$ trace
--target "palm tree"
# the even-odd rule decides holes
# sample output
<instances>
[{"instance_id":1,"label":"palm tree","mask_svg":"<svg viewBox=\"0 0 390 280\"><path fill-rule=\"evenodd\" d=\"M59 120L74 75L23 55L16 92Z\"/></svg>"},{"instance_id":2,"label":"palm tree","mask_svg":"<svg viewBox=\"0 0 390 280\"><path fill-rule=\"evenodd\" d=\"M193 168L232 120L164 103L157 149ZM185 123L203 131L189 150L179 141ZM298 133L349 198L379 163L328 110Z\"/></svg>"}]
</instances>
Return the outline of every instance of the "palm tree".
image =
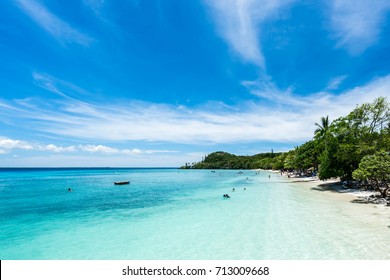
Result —
<instances>
[{"instance_id":1,"label":"palm tree","mask_svg":"<svg viewBox=\"0 0 390 280\"><path fill-rule=\"evenodd\" d=\"M315 131L314 132L315 136L323 137L322 136L328 131L329 127L329 120L328 116L324 117L321 117L321 124L315 123L315 124L317 127Z\"/></svg>"}]
</instances>

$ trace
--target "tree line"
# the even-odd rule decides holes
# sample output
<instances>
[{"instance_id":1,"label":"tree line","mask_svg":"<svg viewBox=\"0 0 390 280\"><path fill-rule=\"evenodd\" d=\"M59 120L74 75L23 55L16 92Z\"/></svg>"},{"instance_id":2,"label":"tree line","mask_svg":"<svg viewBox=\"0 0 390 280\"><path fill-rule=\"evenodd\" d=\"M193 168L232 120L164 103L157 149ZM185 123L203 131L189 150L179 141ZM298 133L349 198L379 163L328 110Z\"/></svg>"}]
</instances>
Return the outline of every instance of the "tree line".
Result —
<instances>
[{"instance_id":1,"label":"tree line","mask_svg":"<svg viewBox=\"0 0 390 280\"><path fill-rule=\"evenodd\" d=\"M390 106L385 97L380 97L369 103L358 106L346 116L340 117L330 122L328 116L322 117L319 123L315 123L315 128L313 138L305 143L287 152L279 153L263 153L251 156L239 156L220 151L209 154L199 162L185 165L181 168L206 169L263 169L286 170L300 174L317 174L321 180L338 177L345 181L354 180L366 188L377 190L384 196L388 195L390 179Z\"/></svg>"}]
</instances>

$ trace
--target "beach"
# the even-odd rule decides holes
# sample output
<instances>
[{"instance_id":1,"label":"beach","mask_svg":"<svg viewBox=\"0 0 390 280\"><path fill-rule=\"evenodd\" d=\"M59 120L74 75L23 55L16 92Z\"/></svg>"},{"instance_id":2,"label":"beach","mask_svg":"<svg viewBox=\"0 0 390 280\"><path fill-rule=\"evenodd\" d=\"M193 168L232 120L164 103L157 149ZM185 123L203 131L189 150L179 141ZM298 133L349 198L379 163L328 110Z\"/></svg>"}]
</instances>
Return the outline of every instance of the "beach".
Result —
<instances>
[{"instance_id":1,"label":"beach","mask_svg":"<svg viewBox=\"0 0 390 280\"><path fill-rule=\"evenodd\" d=\"M91 259L168 260L172 259L187 260L247 260L264 259L289 260L390 259L390 212L388 207L353 202L356 196L321 188L317 181L297 182L275 173L244 170L240 173L236 170L188 170L166 169L104 169L70 170L56 170L0 172L1 225L0 226L0 259ZM114 181L131 181L128 185L114 186ZM68 186L72 186L72 192L68 192ZM225 198L222 194L229 194L230 198Z\"/></svg>"},{"instance_id":2,"label":"beach","mask_svg":"<svg viewBox=\"0 0 390 280\"><path fill-rule=\"evenodd\" d=\"M287 177L291 183L299 183L308 184L312 188L324 191L332 192L341 194L345 194L344 198L349 199L355 203L368 204L375 204L385 206L390 206L390 202L387 200L380 197L379 192L374 191L355 188L349 188L343 185L339 178L334 178L326 180L319 180L318 176L308 177L298 177L290 176L289 173L282 173L281 176ZM280 174L280 171L268 170L268 172Z\"/></svg>"}]
</instances>

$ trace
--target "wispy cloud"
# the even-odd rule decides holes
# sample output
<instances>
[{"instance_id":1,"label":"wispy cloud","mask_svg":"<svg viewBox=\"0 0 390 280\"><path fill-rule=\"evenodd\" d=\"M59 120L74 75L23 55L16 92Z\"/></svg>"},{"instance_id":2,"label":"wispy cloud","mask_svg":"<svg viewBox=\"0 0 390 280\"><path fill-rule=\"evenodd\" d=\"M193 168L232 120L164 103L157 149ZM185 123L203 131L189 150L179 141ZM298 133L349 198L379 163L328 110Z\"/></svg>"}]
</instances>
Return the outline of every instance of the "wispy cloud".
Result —
<instances>
[{"instance_id":1,"label":"wispy cloud","mask_svg":"<svg viewBox=\"0 0 390 280\"><path fill-rule=\"evenodd\" d=\"M339 87L348 76L346 75L341 75L343 76L338 76L330 80L330 81L327 86L326 85L325 91L335 90L339 88Z\"/></svg>"},{"instance_id":2,"label":"wispy cloud","mask_svg":"<svg viewBox=\"0 0 390 280\"><path fill-rule=\"evenodd\" d=\"M33 72L32 77L35 85L49 92L53 93L58 96L68 99L76 100L80 97L85 98L93 96L93 94L86 90L76 85L60 79L54 77L44 73L37 72ZM24 100L19 100L19 102L24 102ZM83 103L79 101L80 106Z\"/></svg>"},{"instance_id":3,"label":"wispy cloud","mask_svg":"<svg viewBox=\"0 0 390 280\"><path fill-rule=\"evenodd\" d=\"M263 141L271 141L291 143L308 140L313 136L314 123L324 116L329 115L332 119L346 114L358 104L370 102L375 98L381 96L387 96L390 89L390 75L375 80L363 86L346 91L336 95L326 91L314 93L310 95L302 96L295 94L292 89L285 91L280 90L269 80L265 82L255 81L244 83L253 94L259 96L259 101L243 102L234 106L226 106L222 103L205 104L196 108L132 101L123 101L119 103L107 100L104 104L81 101L65 98L47 103L34 99L27 100L23 103L8 101L0 112L2 119L16 122L20 126L28 126L29 129L75 140L79 139L105 142L116 141L138 141L195 144L236 143ZM74 148L82 151L91 152L120 153L138 153L138 150L119 150L115 148L98 145L87 145Z\"/></svg>"},{"instance_id":4,"label":"wispy cloud","mask_svg":"<svg viewBox=\"0 0 390 280\"><path fill-rule=\"evenodd\" d=\"M137 148L131 149L119 149L99 144L100 145L92 144L83 144L67 146L60 146L53 144L41 145L43 144L29 143L28 141L12 139L5 137L0 137L0 153L3 154L8 153L13 150L38 151L44 151L58 153L83 152L93 153L110 154L137 155L145 154L168 153L177 153L177 151L167 150L142 150Z\"/></svg>"},{"instance_id":5,"label":"wispy cloud","mask_svg":"<svg viewBox=\"0 0 390 280\"><path fill-rule=\"evenodd\" d=\"M293 0L278 0L274 1L260 0L207 0L205 1L210 8L217 25L218 31L236 53L237 52L245 61L253 63L264 68L265 60L261 48L261 23L276 16L281 9L287 7Z\"/></svg>"},{"instance_id":6,"label":"wispy cloud","mask_svg":"<svg viewBox=\"0 0 390 280\"><path fill-rule=\"evenodd\" d=\"M364 85L347 90L336 95L331 93L329 90L336 88L347 76L337 77L331 81L327 88L323 91L304 96L293 93L292 88L285 91L280 90L270 81L266 82L266 90L267 94L260 93L264 87L264 82L260 81L255 81L250 84L249 90L254 94L259 96L263 99L268 99L273 105L279 113L280 117L285 116L290 116L293 118L285 121L295 122L298 126L296 132L290 132L296 135L301 133L307 137L311 138L313 128L312 124L317 121L323 116L329 115L331 120L346 115L358 105L365 103L371 102L378 97L387 97L390 89L390 75L373 80ZM287 112L294 112L292 115Z\"/></svg>"},{"instance_id":7,"label":"wispy cloud","mask_svg":"<svg viewBox=\"0 0 390 280\"><path fill-rule=\"evenodd\" d=\"M99 14L100 10L103 8L105 1L106 0L83 0L83 3L88 7L93 10L96 14Z\"/></svg>"},{"instance_id":8,"label":"wispy cloud","mask_svg":"<svg viewBox=\"0 0 390 280\"><path fill-rule=\"evenodd\" d=\"M242 81L242 85L247 88L250 93L254 95L263 99L267 99L273 101L271 102L287 105L293 106L297 106L305 104L301 99L296 97L293 93L293 88L291 87L285 90L282 90L277 87L270 76L263 74L257 80L251 81L245 80L247 81Z\"/></svg>"},{"instance_id":9,"label":"wispy cloud","mask_svg":"<svg viewBox=\"0 0 390 280\"><path fill-rule=\"evenodd\" d=\"M91 37L79 31L66 22L61 19L52 13L42 4L34 0L16 0L20 8L33 20L40 26L57 39L63 42L72 43L77 43L84 46L88 46L94 41Z\"/></svg>"},{"instance_id":10,"label":"wispy cloud","mask_svg":"<svg viewBox=\"0 0 390 280\"><path fill-rule=\"evenodd\" d=\"M356 55L361 53L371 46L376 43L380 36L380 32L386 16L390 9L390 2L386 0L358 1L353 0L332 0L330 8L330 14L331 26L336 38L338 39L337 47L346 47L350 53Z\"/></svg>"},{"instance_id":11,"label":"wispy cloud","mask_svg":"<svg viewBox=\"0 0 390 280\"><path fill-rule=\"evenodd\" d=\"M55 84L55 79L52 78L37 72L34 72L32 76L36 85L49 91L63 97L68 97L62 92L61 92Z\"/></svg>"},{"instance_id":12,"label":"wispy cloud","mask_svg":"<svg viewBox=\"0 0 390 280\"><path fill-rule=\"evenodd\" d=\"M222 37L243 60L253 63L264 68L266 63L262 50L262 24L266 21L273 20L279 16L282 11L291 7L295 0L278 0L274 1L260 0L204 0L211 12L212 16L215 20L218 32ZM345 48L353 55L358 55L377 42L380 38L380 34L387 15L390 10L390 2L386 0L360 1L350 0L333 0L325 4L329 6L327 15L330 25L330 29L334 37L337 41L336 47L341 48Z\"/></svg>"}]
</instances>

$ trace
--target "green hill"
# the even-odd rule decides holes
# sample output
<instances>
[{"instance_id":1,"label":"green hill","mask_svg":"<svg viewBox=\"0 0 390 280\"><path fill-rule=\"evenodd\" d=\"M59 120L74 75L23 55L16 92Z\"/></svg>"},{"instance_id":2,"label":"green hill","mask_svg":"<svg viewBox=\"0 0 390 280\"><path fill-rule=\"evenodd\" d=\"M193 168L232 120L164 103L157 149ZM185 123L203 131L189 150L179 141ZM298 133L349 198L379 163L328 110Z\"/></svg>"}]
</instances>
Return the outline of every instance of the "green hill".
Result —
<instances>
[{"instance_id":1,"label":"green hill","mask_svg":"<svg viewBox=\"0 0 390 280\"><path fill-rule=\"evenodd\" d=\"M268 163L275 163L282 153L264 153L258 154L251 156L239 156L225 152L221 151L217 151L210 154L205 157L202 161L195 163L191 165L188 164L180 168L187 169L244 169L267 168L271 169L274 168L278 168L275 166L264 166L260 163L270 162Z\"/></svg>"}]
</instances>

